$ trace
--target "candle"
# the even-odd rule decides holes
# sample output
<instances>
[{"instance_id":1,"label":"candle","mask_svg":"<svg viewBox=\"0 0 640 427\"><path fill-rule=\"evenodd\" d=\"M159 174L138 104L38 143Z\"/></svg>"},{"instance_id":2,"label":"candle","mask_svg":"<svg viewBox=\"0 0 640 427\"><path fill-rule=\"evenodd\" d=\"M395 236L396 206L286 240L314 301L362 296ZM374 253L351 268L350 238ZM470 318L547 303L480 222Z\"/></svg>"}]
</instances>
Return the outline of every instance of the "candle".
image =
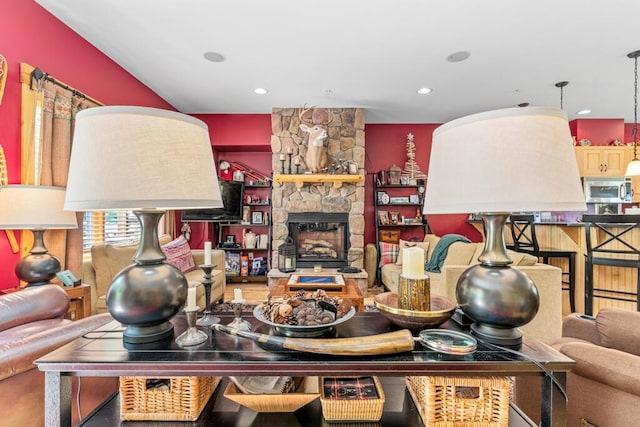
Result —
<instances>
[{"instance_id":1,"label":"candle","mask_svg":"<svg viewBox=\"0 0 640 427\"><path fill-rule=\"evenodd\" d=\"M421 278L425 276L424 269L424 250L419 247L410 247L406 248L403 248L403 253L402 257L403 261L402 275L408 278Z\"/></svg>"},{"instance_id":2,"label":"candle","mask_svg":"<svg viewBox=\"0 0 640 427\"><path fill-rule=\"evenodd\" d=\"M207 265L211 265L212 261L212 242L208 241L204 243L204 264Z\"/></svg>"},{"instance_id":3,"label":"candle","mask_svg":"<svg viewBox=\"0 0 640 427\"><path fill-rule=\"evenodd\" d=\"M242 290L238 288L235 288L234 291L234 302L241 302L243 301Z\"/></svg>"},{"instance_id":4,"label":"candle","mask_svg":"<svg viewBox=\"0 0 640 427\"><path fill-rule=\"evenodd\" d=\"M280 156L280 160L283 161L284 161L286 157L285 154L281 154Z\"/></svg>"},{"instance_id":5,"label":"candle","mask_svg":"<svg viewBox=\"0 0 640 427\"><path fill-rule=\"evenodd\" d=\"M293 153L293 148L288 148L288 153L291 154Z\"/></svg>"},{"instance_id":6,"label":"candle","mask_svg":"<svg viewBox=\"0 0 640 427\"><path fill-rule=\"evenodd\" d=\"M191 309L192 308L196 307L196 288L194 287L189 287L188 289L187 308Z\"/></svg>"},{"instance_id":7,"label":"candle","mask_svg":"<svg viewBox=\"0 0 640 427\"><path fill-rule=\"evenodd\" d=\"M294 159L294 164L296 165L300 165L300 160L297 156L295 160Z\"/></svg>"}]
</instances>

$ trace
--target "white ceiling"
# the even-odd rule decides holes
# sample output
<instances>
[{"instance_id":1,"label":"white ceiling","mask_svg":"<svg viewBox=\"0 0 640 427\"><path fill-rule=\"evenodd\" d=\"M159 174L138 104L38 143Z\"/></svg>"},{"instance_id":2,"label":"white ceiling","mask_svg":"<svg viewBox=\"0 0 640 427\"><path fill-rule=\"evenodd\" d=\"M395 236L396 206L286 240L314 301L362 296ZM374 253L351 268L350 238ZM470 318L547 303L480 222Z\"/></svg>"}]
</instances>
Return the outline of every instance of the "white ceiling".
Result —
<instances>
[{"instance_id":1,"label":"white ceiling","mask_svg":"<svg viewBox=\"0 0 640 427\"><path fill-rule=\"evenodd\" d=\"M560 106L560 91L554 83L565 80L570 82L564 90L564 108L572 120L578 110L587 108L593 111L587 118L621 118L633 123L634 61L626 55L640 48L640 0L629 0L270 0L35 0L180 111L186 113L270 113L273 107L317 106L322 107L365 107L367 123L440 123L475 112L515 106L526 101L532 105ZM465 62L451 63L445 58L456 51L468 51L472 54ZM202 55L209 50L224 54L225 62L208 62ZM252 92L255 87L266 87L270 93L259 97ZM415 91L425 85L434 91L421 97Z\"/></svg>"}]
</instances>

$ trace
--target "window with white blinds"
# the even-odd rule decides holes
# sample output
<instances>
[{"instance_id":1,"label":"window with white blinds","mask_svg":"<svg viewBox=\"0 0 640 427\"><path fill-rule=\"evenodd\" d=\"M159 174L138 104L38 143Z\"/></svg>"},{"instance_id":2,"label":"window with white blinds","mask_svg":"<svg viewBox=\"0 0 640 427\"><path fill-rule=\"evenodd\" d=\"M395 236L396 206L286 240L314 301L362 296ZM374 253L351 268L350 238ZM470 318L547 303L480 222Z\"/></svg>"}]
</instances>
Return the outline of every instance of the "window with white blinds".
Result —
<instances>
[{"instance_id":1,"label":"window with white blinds","mask_svg":"<svg viewBox=\"0 0 640 427\"><path fill-rule=\"evenodd\" d=\"M89 252L93 245L105 243L116 244L126 244L138 242L140 238L140 224L136 216L130 211L109 211L105 212L85 212L83 224L83 251Z\"/></svg>"}]
</instances>

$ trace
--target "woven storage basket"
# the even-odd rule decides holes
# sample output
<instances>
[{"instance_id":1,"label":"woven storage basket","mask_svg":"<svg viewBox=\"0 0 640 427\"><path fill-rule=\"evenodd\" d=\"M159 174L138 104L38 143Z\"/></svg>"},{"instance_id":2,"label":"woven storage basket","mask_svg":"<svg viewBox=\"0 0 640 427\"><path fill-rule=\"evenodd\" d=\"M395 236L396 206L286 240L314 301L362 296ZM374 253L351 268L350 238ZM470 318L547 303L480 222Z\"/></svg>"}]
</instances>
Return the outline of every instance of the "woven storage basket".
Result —
<instances>
[{"instance_id":1,"label":"woven storage basket","mask_svg":"<svg viewBox=\"0 0 640 427\"><path fill-rule=\"evenodd\" d=\"M169 389L165 390L154 388L147 389L147 377L120 377L120 420L189 421L196 421L220 381L222 377L169 377Z\"/></svg>"},{"instance_id":2,"label":"woven storage basket","mask_svg":"<svg viewBox=\"0 0 640 427\"><path fill-rule=\"evenodd\" d=\"M381 419L385 400L384 392L378 377L372 376L375 385L378 397L377 399L336 399L325 396L324 383L324 377L320 377L320 397L323 416L328 421L378 421ZM343 378L360 378L358 377L340 377Z\"/></svg>"},{"instance_id":3,"label":"woven storage basket","mask_svg":"<svg viewBox=\"0 0 640 427\"><path fill-rule=\"evenodd\" d=\"M407 376L405 382L426 427L508 427L508 419L511 383L508 377L460 377L438 376Z\"/></svg>"},{"instance_id":4,"label":"woven storage basket","mask_svg":"<svg viewBox=\"0 0 640 427\"><path fill-rule=\"evenodd\" d=\"M317 377L304 377L294 393L269 394L247 394L240 392L232 381L229 382L224 392L224 396L233 401L249 408L257 412L293 412L301 408L319 397L319 383Z\"/></svg>"}]
</instances>

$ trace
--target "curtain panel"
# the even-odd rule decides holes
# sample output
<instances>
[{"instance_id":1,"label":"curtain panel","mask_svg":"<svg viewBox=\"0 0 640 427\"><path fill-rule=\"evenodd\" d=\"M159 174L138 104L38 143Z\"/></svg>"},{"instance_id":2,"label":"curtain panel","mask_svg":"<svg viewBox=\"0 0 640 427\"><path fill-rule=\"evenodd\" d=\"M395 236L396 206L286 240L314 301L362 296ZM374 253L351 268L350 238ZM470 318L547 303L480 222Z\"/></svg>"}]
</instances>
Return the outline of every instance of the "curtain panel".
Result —
<instances>
[{"instance_id":1,"label":"curtain panel","mask_svg":"<svg viewBox=\"0 0 640 427\"><path fill-rule=\"evenodd\" d=\"M23 78L23 127L22 156L22 184L47 185L66 187L72 142L73 128L76 114L82 110L100 105L54 83L49 81L39 81L35 86L29 87L31 83ZM70 270L79 278L82 272L83 250L83 212L77 212L78 228L73 230L50 230L45 233L45 243L49 252L59 258L64 269ZM28 251L32 243L31 233L23 233L22 245L23 251Z\"/></svg>"}]
</instances>

